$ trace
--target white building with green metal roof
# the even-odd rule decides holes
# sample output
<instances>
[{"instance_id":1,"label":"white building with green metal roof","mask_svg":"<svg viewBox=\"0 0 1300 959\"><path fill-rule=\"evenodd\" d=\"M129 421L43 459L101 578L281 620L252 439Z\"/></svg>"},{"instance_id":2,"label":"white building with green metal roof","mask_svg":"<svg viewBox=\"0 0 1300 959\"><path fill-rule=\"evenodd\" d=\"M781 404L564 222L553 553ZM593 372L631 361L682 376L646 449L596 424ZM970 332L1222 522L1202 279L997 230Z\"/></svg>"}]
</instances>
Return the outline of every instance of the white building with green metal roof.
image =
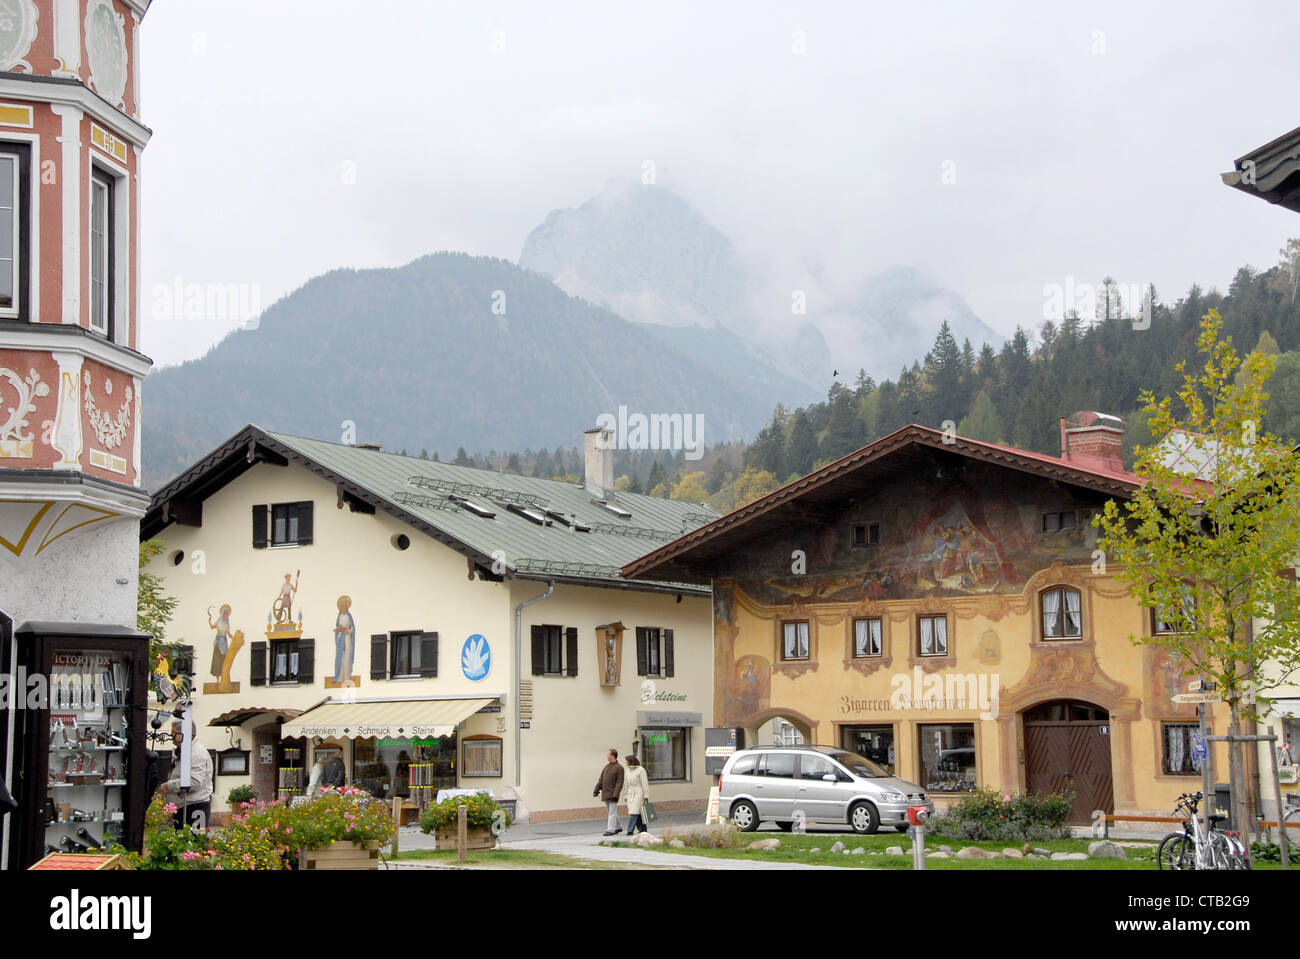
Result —
<instances>
[{"instance_id":1,"label":"white building with green metal roof","mask_svg":"<svg viewBox=\"0 0 1300 959\"><path fill-rule=\"evenodd\" d=\"M638 752L650 775L652 796L660 808L704 806L708 791L702 722L714 712L710 591L691 584L624 580L622 565L717 517L707 506L612 490L612 453L598 430L586 434L586 481L574 483L499 473L246 427L158 490L142 523L142 538L159 538L166 546L149 566L179 603L167 637L195 648L195 716L203 743L217 754L213 809L224 812L230 788L248 783L266 800L302 790L316 753L341 752L350 782L402 803L408 819L446 788L487 788L533 820L598 816L602 808L590 795L608 748Z\"/></svg>"}]
</instances>

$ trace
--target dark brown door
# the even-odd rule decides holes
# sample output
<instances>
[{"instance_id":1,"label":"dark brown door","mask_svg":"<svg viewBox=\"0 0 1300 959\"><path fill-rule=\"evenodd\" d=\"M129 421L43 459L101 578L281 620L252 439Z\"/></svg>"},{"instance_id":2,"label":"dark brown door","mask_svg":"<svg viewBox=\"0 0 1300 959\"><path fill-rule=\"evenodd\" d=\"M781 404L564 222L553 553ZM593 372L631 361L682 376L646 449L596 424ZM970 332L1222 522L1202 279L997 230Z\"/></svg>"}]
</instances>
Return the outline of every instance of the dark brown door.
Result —
<instances>
[{"instance_id":1,"label":"dark brown door","mask_svg":"<svg viewBox=\"0 0 1300 959\"><path fill-rule=\"evenodd\" d=\"M1075 823L1090 823L1093 810L1114 811L1109 719L1105 711L1087 704L1061 702L1045 704L1025 713L1024 732L1027 791L1033 793L1059 793L1070 787L1076 793L1069 819Z\"/></svg>"}]
</instances>

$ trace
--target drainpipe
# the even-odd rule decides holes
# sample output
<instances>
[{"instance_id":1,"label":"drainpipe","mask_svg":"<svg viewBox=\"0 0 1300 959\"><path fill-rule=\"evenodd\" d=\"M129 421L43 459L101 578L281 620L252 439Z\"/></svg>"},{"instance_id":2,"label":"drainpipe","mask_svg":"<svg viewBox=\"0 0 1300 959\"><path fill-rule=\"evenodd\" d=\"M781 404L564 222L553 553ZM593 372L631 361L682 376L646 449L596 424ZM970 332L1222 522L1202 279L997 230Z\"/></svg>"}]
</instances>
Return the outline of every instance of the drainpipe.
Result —
<instances>
[{"instance_id":1,"label":"drainpipe","mask_svg":"<svg viewBox=\"0 0 1300 959\"><path fill-rule=\"evenodd\" d=\"M519 719L519 700L521 684L522 642L522 612L525 607L548 598L554 592L554 581L548 581L548 586L544 593L519 603L516 607L514 674L515 706L516 710L515 733L515 788L521 787L521 731Z\"/></svg>"}]
</instances>

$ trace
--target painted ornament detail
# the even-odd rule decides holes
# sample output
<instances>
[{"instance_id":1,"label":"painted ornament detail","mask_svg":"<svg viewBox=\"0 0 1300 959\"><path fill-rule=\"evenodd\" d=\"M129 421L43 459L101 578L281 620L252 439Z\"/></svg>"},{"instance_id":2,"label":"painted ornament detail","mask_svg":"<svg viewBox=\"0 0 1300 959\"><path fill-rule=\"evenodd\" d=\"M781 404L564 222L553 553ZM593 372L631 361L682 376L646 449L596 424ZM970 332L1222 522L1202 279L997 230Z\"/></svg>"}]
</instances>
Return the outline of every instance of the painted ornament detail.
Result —
<instances>
[{"instance_id":1,"label":"painted ornament detail","mask_svg":"<svg viewBox=\"0 0 1300 959\"><path fill-rule=\"evenodd\" d=\"M24 431L28 429L28 415L36 410L33 399L48 396L50 391L49 385L41 381L39 374L33 368L24 379L17 372L0 367L0 458L32 458L34 434ZM11 408L5 401L4 392L6 382L16 393L16 400ZM8 408L7 417L4 411Z\"/></svg>"},{"instance_id":2,"label":"painted ornament detail","mask_svg":"<svg viewBox=\"0 0 1300 959\"><path fill-rule=\"evenodd\" d=\"M123 443L131 424L132 387L126 386L124 393L124 400L115 417L111 419L108 413L99 411L96 406L91 387L91 377L89 371L83 371L84 396L83 408L88 415L91 426L99 442L107 448L112 449ZM112 390L111 383L106 380L105 385L106 392L111 395Z\"/></svg>"},{"instance_id":3,"label":"painted ornament detail","mask_svg":"<svg viewBox=\"0 0 1300 959\"><path fill-rule=\"evenodd\" d=\"M0 0L0 70L11 71L20 66L30 73L32 68L25 58L28 53L37 34L37 21L40 13L33 0Z\"/></svg>"},{"instance_id":4,"label":"painted ornament detail","mask_svg":"<svg viewBox=\"0 0 1300 959\"><path fill-rule=\"evenodd\" d=\"M466 640L463 646L461 659L463 674L472 681L478 681L486 678L491 668L491 653L489 643L482 634L472 634Z\"/></svg>"},{"instance_id":5,"label":"painted ornament detail","mask_svg":"<svg viewBox=\"0 0 1300 959\"><path fill-rule=\"evenodd\" d=\"M123 18L115 12L110 0L89 0L85 22L85 37L92 82L99 93L115 106L122 105L127 79L127 50Z\"/></svg>"}]
</instances>

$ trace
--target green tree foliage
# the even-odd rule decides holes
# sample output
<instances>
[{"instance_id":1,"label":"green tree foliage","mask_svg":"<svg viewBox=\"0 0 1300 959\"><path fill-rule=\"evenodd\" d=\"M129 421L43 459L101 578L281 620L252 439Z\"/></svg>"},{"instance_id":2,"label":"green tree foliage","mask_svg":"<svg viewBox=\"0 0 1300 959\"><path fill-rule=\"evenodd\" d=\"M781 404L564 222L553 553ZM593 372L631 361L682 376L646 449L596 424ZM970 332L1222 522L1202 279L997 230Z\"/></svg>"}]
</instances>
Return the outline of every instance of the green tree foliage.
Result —
<instances>
[{"instance_id":1,"label":"green tree foliage","mask_svg":"<svg viewBox=\"0 0 1300 959\"><path fill-rule=\"evenodd\" d=\"M793 472L801 476L810 471L818 453L818 441L806 412L802 408L794 414L789 440L783 463L786 472Z\"/></svg>"},{"instance_id":2,"label":"green tree foliage","mask_svg":"<svg viewBox=\"0 0 1300 959\"><path fill-rule=\"evenodd\" d=\"M981 391L976 397L969 414L960 421L956 430L959 436L990 443L1005 443L1004 428L1001 420L986 391Z\"/></svg>"},{"instance_id":3,"label":"green tree foliage","mask_svg":"<svg viewBox=\"0 0 1300 959\"><path fill-rule=\"evenodd\" d=\"M1279 573L1293 567L1300 555L1300 459L1287 444L1261 430L1265 412L1264 384L1274 370L1274 357L1256 351L1242 360L1222 332L1221 314L1212 308L1204 317L1196 345L1202 368L1190 374L1184 361L1174 367L1182 380L1175 400L1142 393L1154 443L1137 449L1135 471L1144 481L1127 502L1108 501L1097 523L1103 560L1155 616L1174 625L1174 632L1150 631L1133 640L1169 651L1184 664L1186 675L1214 681L1230 711L1230 734L1241 734L1243 721L1255 717L1255 697L1289 680L1300 667L1300 590ZM1229 744L1230 774L1236 822L1247 822L1245 769L1240 744Z\"/></svg>"},{"instance_id":4,"label":"green tree foliage","mask_svg":"<svg viewBox=\"0 0 1300 959\"><path fill-rule=\"evenodd\" d=\"M162 577L146 571L147 564L164 550L164 545L158 538L140 542L138 561L137 631L150 635L150 666L160 653L174 645L167 642L166 631L174 614L178 600L164 593Z\"/></svg>"}]
</instances>

